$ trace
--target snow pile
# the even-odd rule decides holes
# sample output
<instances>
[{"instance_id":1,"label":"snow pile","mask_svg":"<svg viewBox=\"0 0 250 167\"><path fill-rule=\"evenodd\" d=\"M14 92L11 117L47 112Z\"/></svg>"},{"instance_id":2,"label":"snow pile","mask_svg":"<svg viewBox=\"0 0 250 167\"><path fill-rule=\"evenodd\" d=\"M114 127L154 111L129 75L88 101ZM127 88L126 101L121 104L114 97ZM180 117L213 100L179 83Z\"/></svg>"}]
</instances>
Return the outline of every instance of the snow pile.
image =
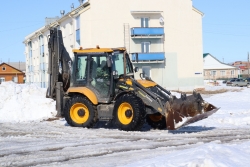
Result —
<instances>
[{"instance_id":1,"label":"snow pile","mask_svg":"<svg viewBox=\"0 0 250 167\"><path fill-rule=\"evenodd\" d=\"M202 95L205 101L206 101L220 108L217 112L208 118L190 125L192 126L203 126L212 127L210 126L217 127L230 128L234 127L249 128L250 126L250 89L245 87L241 88L237 88L227 87L227 89L231 89L233 90L223 93L215 94L208 97ZM236 89L238 89L238 91L232 91Z\"/></svg>"},{"instance_id":2,"label":"snow pile","mask_svg":"<svg viewBox=\"0 0 250 167\"><path fill-rule=\"evenodd\" d=\"M240 166L245 167L243 166L248 166L249 162L250 148L250 141L238 144L217 144L216 142L212 142L207 144L200 143L201 145L195 148L183 150L175 151L169 154L164 155L155 157L150 159L142 160L137 161L137 162L122 166L123 167L161 167L167 167L165 166L174 167L178 167L176 166L185 167L219 167L217 166L224 167L228 166L233 167Z\"/></svg>"},{"instance_id":3,"label":"snow pile","mask_svg":"<svg viewBox=\"0 0 250 167\"><path fill-rule=\"evenodd\" d=\"M33 84L27 85L29 84L16 84L13 82L3 82L0 86L0 122L16 122L37 121L42 120L56 115L55 104L54 100L45 98L46 93L46 89L40 88L37 86Z\"/></svg>"}]
</instances>

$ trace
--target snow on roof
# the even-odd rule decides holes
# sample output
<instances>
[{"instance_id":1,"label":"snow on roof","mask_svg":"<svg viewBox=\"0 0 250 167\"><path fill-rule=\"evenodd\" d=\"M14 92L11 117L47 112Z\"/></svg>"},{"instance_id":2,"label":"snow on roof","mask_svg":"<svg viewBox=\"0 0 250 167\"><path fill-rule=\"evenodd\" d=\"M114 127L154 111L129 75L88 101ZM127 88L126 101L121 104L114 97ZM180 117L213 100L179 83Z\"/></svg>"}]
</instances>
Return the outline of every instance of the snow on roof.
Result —
<instances>
[{"instance_id":1,"label":"snow on roof","mask_svg":"<svg viewBox=\"0 0 250 167\"><path fill-rule=\"evenodd\" d=\"M203 68L206 69L238 69L238 68L231 65L226 64L220 61L209 53L204 53L203 56L204 63Z\"/></svg>"}]
</instances>

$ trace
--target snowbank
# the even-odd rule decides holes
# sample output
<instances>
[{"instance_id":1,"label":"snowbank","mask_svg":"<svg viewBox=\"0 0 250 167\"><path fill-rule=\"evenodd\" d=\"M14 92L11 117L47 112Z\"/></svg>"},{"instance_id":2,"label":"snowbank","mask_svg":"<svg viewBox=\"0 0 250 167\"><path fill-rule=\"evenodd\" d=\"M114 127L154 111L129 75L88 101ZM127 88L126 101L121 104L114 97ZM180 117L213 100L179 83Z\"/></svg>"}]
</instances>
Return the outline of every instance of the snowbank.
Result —
<instances>
[{"instance_id":1,"label":"snowbank","mask_svg":"<svg viewBox=\"0 0 250 167\"><path fill-rule=\"evenodd\" d=\"M13 82L3 82L0 86L0 122L19 122L34 121L38 121L52 117L56 115L55 105L55 101L54 100L45 98L46 93L46 89L42 88L40 88L37 86L33 84L16 84Z\"/></svg>"},{"instance_id":2,"label":"snowbank","mask_svg":"<svg viewBox=\"0 0 250 167\"><path fill-rule=\"evenodd\" d=\"M172 153L165 155L156 157L149 159L140 160L137 162L122 166L125 167L136 167L140 166L147 167L167 167L165 166L174 167L178 167L176 166L185 167L224 167L232 167L241 166L243 167L248 166L249 162L250 146L250 141L238 144L219 144L220 142L218 141L218 145L215 141L207 144L200 143L201 145L195 148L177 151L173 151Z\"/></svg>"}]
</instances>

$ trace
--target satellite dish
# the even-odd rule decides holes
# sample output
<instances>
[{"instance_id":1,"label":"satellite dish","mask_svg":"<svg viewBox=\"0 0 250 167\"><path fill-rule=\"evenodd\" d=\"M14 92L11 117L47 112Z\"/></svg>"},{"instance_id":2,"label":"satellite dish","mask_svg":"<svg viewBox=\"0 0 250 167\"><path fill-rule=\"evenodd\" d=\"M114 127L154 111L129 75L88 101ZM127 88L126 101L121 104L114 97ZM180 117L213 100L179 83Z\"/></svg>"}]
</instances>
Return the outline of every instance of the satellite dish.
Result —
<instances>
[{"instance_id":1,"label":"satellite dish","mask_svg":"<svg viewBox=\"0 0 250 167\"><path fill-rule=\"evenodd\" d=\"M159 18L159 23L162 25L164 25L164 18L162 17Z\"/></svg>"}]
</instances>

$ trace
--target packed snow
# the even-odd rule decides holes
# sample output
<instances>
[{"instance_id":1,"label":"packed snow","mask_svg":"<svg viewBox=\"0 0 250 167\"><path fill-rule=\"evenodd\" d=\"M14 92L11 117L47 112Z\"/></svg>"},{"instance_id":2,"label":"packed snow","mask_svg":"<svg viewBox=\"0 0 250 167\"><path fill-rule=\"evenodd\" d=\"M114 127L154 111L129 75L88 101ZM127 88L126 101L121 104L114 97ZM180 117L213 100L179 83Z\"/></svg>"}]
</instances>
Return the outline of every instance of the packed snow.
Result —
<instances>
[{"instance_id":1,"label":"packed snow","mask_svg":"<svg viewBox=\"0 0 250 167\"><path fill-rule=\"evenodd\" d=\"M45 99L46 89L39 88L39 87L33 84L16 84L13 82L3 82L0 86L0 122L17 122L34 121L38 121L51 117L55 116L56 112L55 108L55 104L54 100L46 98Z\"/></svg>"},{"instance_id":2,"label":"packed snow","mask_svg":"<svg viewBox=\"0 0 250 167\"><path fill-rule=\"evenodd\" d=\"M228 92L215 94L203 94L202 97L208 102L220 108L221 109L208 118L174 131L162 130L155 130L151 129L146 124L141 132L130 132L120 131L114 128L108 128L110 125L101 123L95 128L91 129L70 127L63 118L53 121L45 121L49 118L53 118L56 114L54 101L45 97L46 90L31 84L23 84L19 85L12 82L4 82L0 86L0 166L99 166L148 167L158 167L165 166L174 167L178 166L197 167L230 167L249 166L250 160L250 88L244 88L228 87L220 82L220 86L205 85L205 89L213 91L215 90L226 89ZM172 93L179 97L179 93Z\"/></svg>"}]
</instances>

